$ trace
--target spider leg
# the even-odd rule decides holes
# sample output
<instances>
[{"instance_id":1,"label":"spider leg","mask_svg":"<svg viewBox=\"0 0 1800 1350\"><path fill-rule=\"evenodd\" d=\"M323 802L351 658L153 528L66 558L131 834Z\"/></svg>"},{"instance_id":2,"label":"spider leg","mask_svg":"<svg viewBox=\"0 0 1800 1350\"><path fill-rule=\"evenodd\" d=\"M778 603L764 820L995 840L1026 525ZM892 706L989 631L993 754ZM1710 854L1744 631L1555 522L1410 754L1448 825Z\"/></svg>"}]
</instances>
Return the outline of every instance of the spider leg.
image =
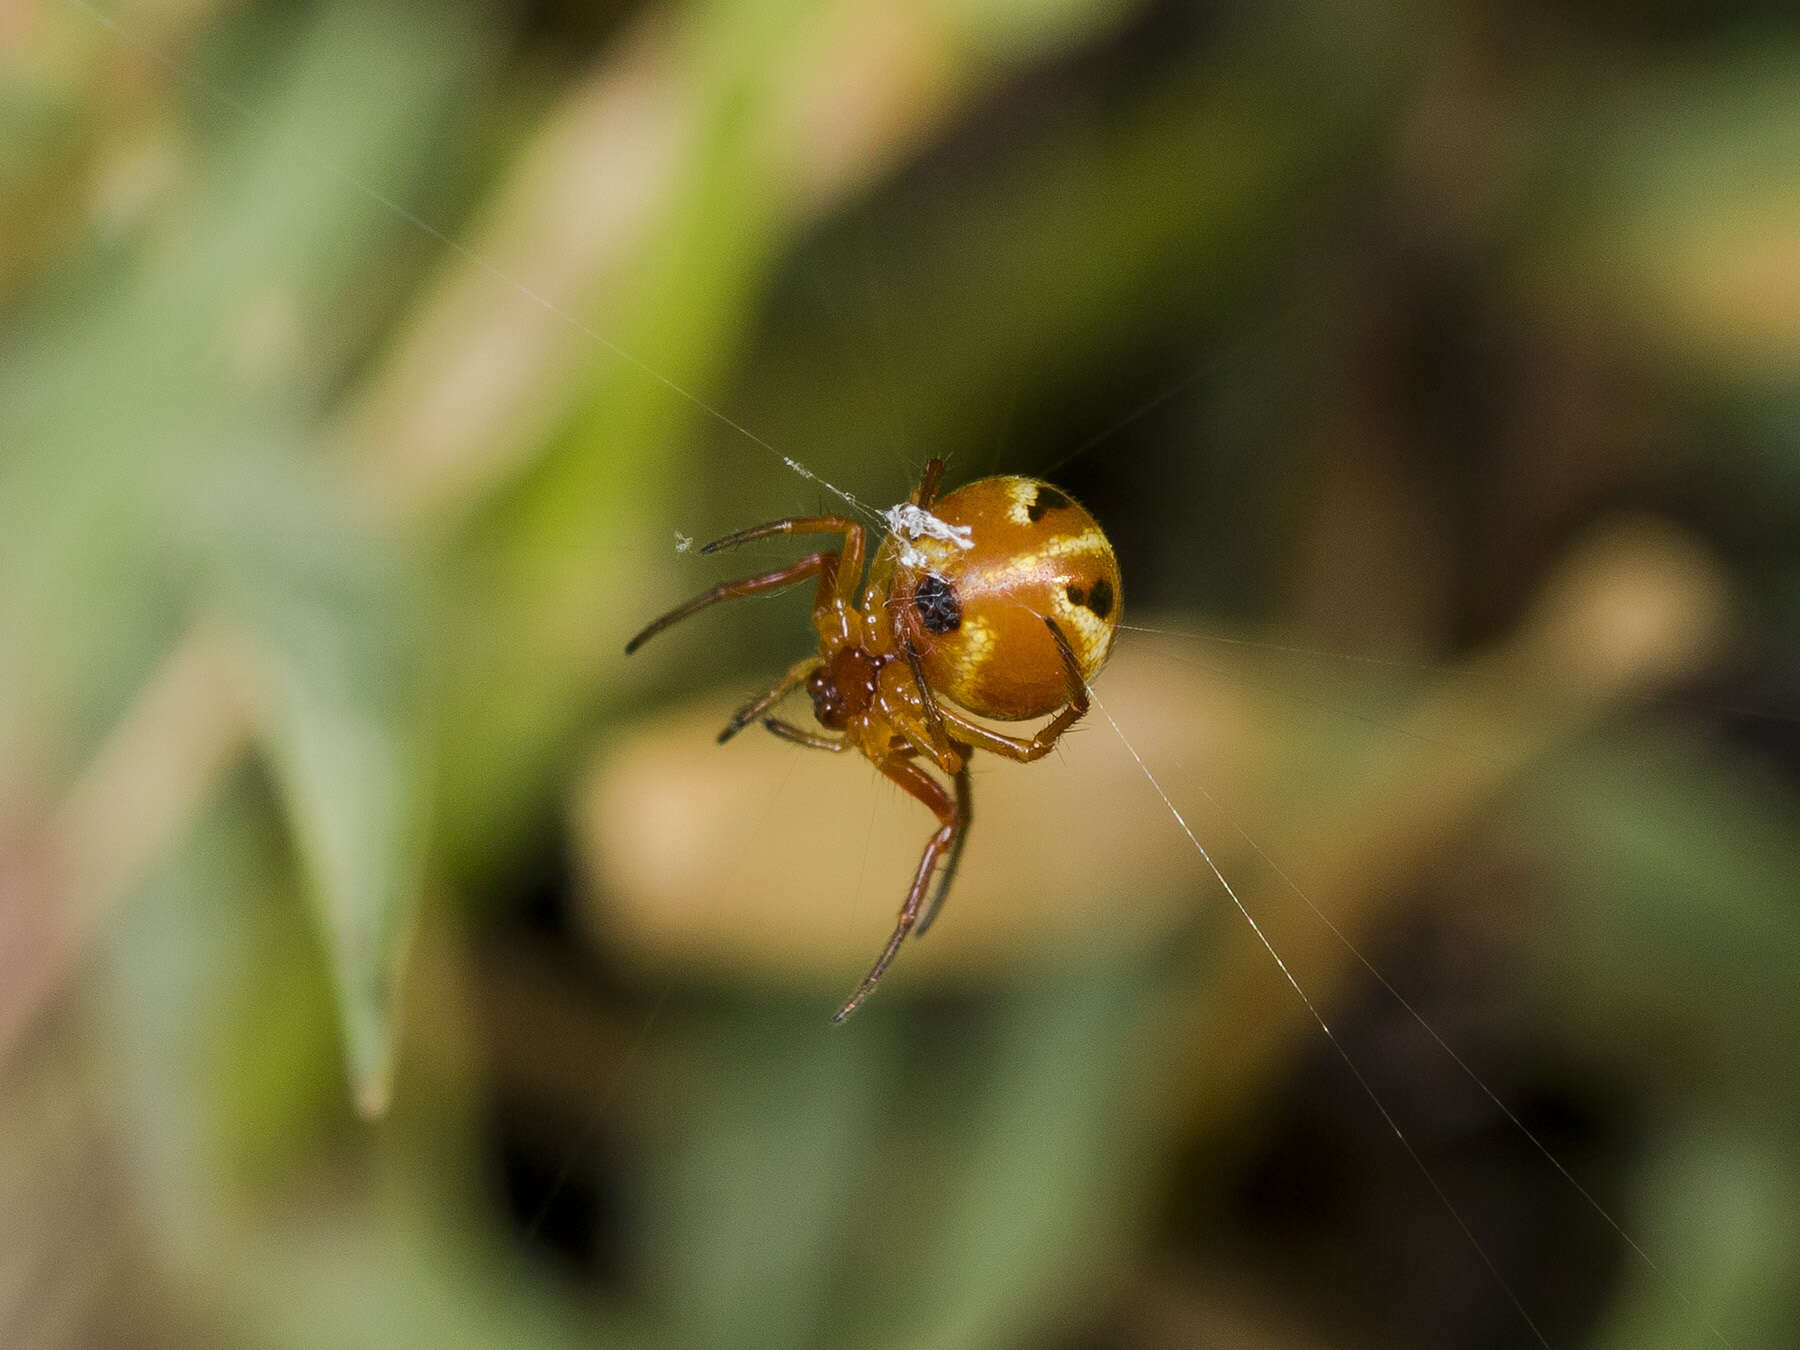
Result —
<instances>
[{"instance_id":1,"label":"spider leg","mask_svg":"<svg viewBox=\"0 0 1800 1350\"><path fill-rule=\"evenodd\" d=\"M924 710L925 722L933 744L939 751L938 758L941 766L943 762L942 751L949 747L950 739L936 699L924 675L920 655L910 638L901 631L899 640Z\"/></svg>"},{"instance_id":2,"label":"spider leg","mask_svg":"<svg viewBox=\"0 0 1800 1350\"><path fill-rule=\"evenodd\" d=\"M936 498L946 466L941 458L934 457L928 461L920 481L911 498L913 504L928 510Z\"/></svg>"},{"instance_id":3,"label":"spider leg","mask_svg":"<svg viewBox=\"0 0 1800 1350\"><path fill-rule=\"evenodd\" d=\"M949 792L918 765L893 754L875 762L881 772L932 810L941 824L927 842L890 939L863 981L834 1017L834 1023L841 1023L864 1002L879 982L907 935L914 929L931 880L941 858L949 850L962 824L962 817Z\"/></svg>"},{"instance_id":4,"label":"spider leg","mask_svg":"<svg viewBox=\"0 0 1800 1350\"><path fill-rule=\"evenodd\" d=\"M943 868L930 901L917 925L914 937L923 936L941 907L959 865L972 815L971 793L968 763L974 747L962 741L949 738L940 725L941 743L935 743L930 729L921 725L907 712L890 707L885 711L888 722L906 743L896 753L905 754L917 753L934 762L953 779L956 791L956 806L959 822L951 853Z\"/></svg>"},{"instance_id":5,"label":"spider leg","mask_svg":"<svg viewBox=\"0 0 1800 1350\"><path fill-rule=\"evenodd\" d=\"M917 753L933 763L946 774L953 775L960 769L969 747L945 735L941 743L934 736L931 729L916 719L909 710L883 707L883 716L906 744L898 753L909 754Z\"/></svg>"},{"instance_id":6,"label":"spider leg","mask_svg":"<svg viewBox=\"0 0 1800 1350\"><path fill-rule=\"evenodd\" d=\"M857 748L851 740L817 734L772 717L763 718L762 725L779 738L807 747L838 753L846 752Z\"/></svg>"},{"instance_id":7,"label":"spider leg","mask_svg":"<svg viewBox=\"0 0 1800 1350\"><path fill-rule=\"evenodd\" d=\"M939 913L959 867L972 822L972 799L969 769L966 761L954 778L956 797L956 831L952 846L932 893L931 899L922 912L913 931L914 941L923 937Z\"/></svg>"},{"instance_id":8,"label":"spider leg","mask_svg":"<svg viewBox=\"0 0 1800 1350\"><path fill-rule=\"evenodd\" d=\"M820 578L814 603L815 624L834 609L854 604L856 586L860 583L866 552L866 532L860 524L844 516L793 517L746 529L707 544L699 552L711 554L760 538L783 534L843 533L844 543L841 552L824 550L808 555L788 568L720 584L654 621L627 643L625 653L629 656L649 638L682 619L721 600L751 595L815 575Z\"/></svg>"},{"instance_id":9,"label":"spider leg","mask_svg":"<svg viewBox=\"0 0 1800 1350\"><path fill-rule=\"evenodd\" d=\"M774 686L736 711L717 737L718 743L723 744L799 685L821 664L817 657L810 657L794 664Z\"/></svg>"},{"instance_id":10,"label":"spider leg","mask_svg":"<svg viewBox=\"0 0 1800 1350\"><path fill-rule=\"evenodd\" d=\"M843 534L847 537L854 532L860 534L863 526L847 517L836 515L787 518L743 529L704 545L698 551L704 555L728 550L758 539L784 534Z\"/></svg>"},{"instance_id":11,"label":"spider leg","mask_svg":"<svg viewBox=\"0 0 1800 1350\"><path fill-rule=\"evenodd\" d=\"M924 678L916 652L903 634L897 638L911 676L896 663L884 667L879 676L878 706L882 717L910 748L934 763L948 776L957 773L969 748L951 736L942 710Z\"/></svg>"},{"instance_id":12,"label":"spider leg","mask_svg":"<svg viewBox=\"0 0 1800 1350\"><path fill-rule=\"evenodd\" d=\"M1062 734L1088 712L1090 704L1088 690L1077 659L1065 636L1053 619L1044 619L1060 652L1068 682L1069 701L1053 718L1028 739L1006 736L988 729L950 709L939 710L943 721L971 745L1019 762L1032 762L1048 754Z\"/></svg>"},{"instance_id":13,"label":"spider leg","mask_svg":"<svg viewBox=\"0 0 1800 1350\"><path fill-rule=\"evenodd\" d=\"M705 545L698 551L708 554L724 551L761 538L787 534L842 533L844 544L835 569L822 574L815 604L815 616L833 607L834 603L854 606L856 590L862 578L866 553L866 531L862 525L843 515L788 518L741 530Z\"/></svg>"},{"instance_id":14,"label":"spider leg","mask_svg":"<svg viewBox=\"0 0 1800 1350\"><path fill-rule=\"evenodd\" d=\"M747 596L778 588L813 575L824 577L835 573L839 555L831 552L817 552L788 567L757 576L721 583L652 622L627 643L624 654L630 655L653 636L681 620L722 600Z\"/></svg>"}]
</instances>

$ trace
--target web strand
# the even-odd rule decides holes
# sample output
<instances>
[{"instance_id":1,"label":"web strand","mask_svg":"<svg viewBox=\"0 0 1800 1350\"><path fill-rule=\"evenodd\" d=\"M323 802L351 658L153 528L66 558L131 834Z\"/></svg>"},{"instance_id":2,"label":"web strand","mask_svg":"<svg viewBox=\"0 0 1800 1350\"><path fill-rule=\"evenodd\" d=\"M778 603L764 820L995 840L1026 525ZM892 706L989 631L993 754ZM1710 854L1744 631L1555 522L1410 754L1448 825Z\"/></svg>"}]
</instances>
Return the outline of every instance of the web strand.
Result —
<instances>
[{"instance_id":1,"label":"web strand","mask_svg":"<svg viewBox=\"0 0 1800 1350\"><path fill-rule=\"evenodd\" d=\"M1451 1217L1543 1350L1553 1349L1532 1316L1371 1083L1331 1027L1185 819L1156 776L1109 711L1090 686L1089 695L1179 827L1261 945Z\"/></svg>"},{"instance_id":2,"label":"web strand","mask_svg":"<svg viewBox=\"0 0 1800 1350\"><path fill-rule=\"evenodd\" d=\"M1506 687L1530 687L1523 677L1516 678L1466 671L1446 663L1400 659L1220 634L1121 623L1119 629L1196 642L1422 674L1442 673L1454 670L1461 677L1493 683ZM1619 701L1648 707L1669 706L1703 712L1790 724L1800 724L1800 712L1665 696L1619 693L1614 695Z\"/></svg>"},{"instance_id":3,"label":"web strand","mask_svg":"<svg viewBox=\"0 0 1800 1350\"><path fill-rule=\"evenodd\" d=\"M627 1077L645 1051L657 1022L673 992L673 985L667 985L648 1012L619 1062L613 1081L588 1114L580 1132L522 1234L527 1242L534 1240L571 1177L578 1162L594 1142L602 1125L622 1091Z\"/></svg>"},{"instance_id":4,"label":"web strand","mask_svg":"<svg viewBox=\"0 0 1800 1350\"><path fill-rule=\"evenodd\" d=\"M1041 471L1043 477L1047 478L1072 462L1109 440L1127 427L1135 423L1197 382L1207 371L1202 367L1191 371L1055 460Z\"/></svg>"},{"instance_id":5,"label":"web strand","mask_svg":"<svg viewBox=\"0 0 1800 1350\"><path fill-rule=\"evenodd\" d=\"M1405 1011L1467 1078L1566 1182L1688 1312L1695 1312L1694 1306L1643 1247L1445 1039L1423 1015L1300 886L1224 808L1213 793L1200 782L1193 785L1224 820L1395 1002ZM1732 1350L1731 1343L1716 1326L1702 1319L1702 1325L1727 1350Z\"/></svg>"},{"instance_id":6,"label":"web strand","mask_svg":"<svg viewBox=\"0 0 1800 1350\"><path fill-rule=\"evenodd\" d=\"M305 145L300 150L314 165L450 251L454 255L526 299L685 402L780 460L791 472L822 487L875 523L881 523L880 513L792 457L727 413L649 365L589 324L484 256L481 252L461 242L333 159ZM192 89L252 125L267 128L270 123L250 105L221 88L184 70L174 59L141 38L87 0L61 0L66 5L108 30L120 43L173 74L183 86Z\"/></svg>"},{"instance_id":7,"label":"web strand","mask_svg":"<svg viewBox=\"0 0 1800 1350\"><path fill-rule=\"evenodd\" d=\"M1382 732L1467 757L1475 762L1493 767L1500 763L1494 757L1454 742L1422 733L1332 700L1315 697L1274 682L1256 679L1241 672L1190 658L1172 655L1167 659L1198 669L1223 680L1272 694L1279 698L1372 726ZM1162 631L1139 629L1135 631Z\"/></svg>"}]
</instances>

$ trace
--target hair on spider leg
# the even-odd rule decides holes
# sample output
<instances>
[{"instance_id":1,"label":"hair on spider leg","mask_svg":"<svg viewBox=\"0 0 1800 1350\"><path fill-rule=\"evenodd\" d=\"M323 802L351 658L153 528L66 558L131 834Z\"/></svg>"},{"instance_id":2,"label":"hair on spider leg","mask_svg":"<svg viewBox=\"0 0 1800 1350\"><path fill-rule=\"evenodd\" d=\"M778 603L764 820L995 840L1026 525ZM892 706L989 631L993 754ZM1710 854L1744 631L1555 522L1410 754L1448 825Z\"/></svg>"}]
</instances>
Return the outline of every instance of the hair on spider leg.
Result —
<instances>
[{"instance_id":1,"label":"hair on spider leg","mask_svg":"<svg viewBox=\"0 0 1800 1350\"><path fill-rule=\"evenodd\" d=\"M1111 545L1091 516L1064 493L1035 479L1007 475L977 480L940 497L944 464L929 460L908 500L878 518L891 528L871 556L866 526L844 514L793 517L739 530L701 548L708 555L758 539L789 534L841 535L839 547L817 551L782 569L718 584L649 624L627 644L627 655L665 628L719 601L762 594L816 577L812 616L819 647L735 713L717 739L727 741L753 720L792 744L837 753L855 751L937 818L887 941L869 972L833 1019L841 1023L874 991L903 942L931 927L955 876L972 820L969 762L978 750L1025 764L1044 757L1089 710L1088 685L1109 658L1119 619L1120 574ZM804 684L822 734L764 714ZM1018 722L1049 717L1031 736L1007 735L977 720Z\"/></svg>"}]
</instances>

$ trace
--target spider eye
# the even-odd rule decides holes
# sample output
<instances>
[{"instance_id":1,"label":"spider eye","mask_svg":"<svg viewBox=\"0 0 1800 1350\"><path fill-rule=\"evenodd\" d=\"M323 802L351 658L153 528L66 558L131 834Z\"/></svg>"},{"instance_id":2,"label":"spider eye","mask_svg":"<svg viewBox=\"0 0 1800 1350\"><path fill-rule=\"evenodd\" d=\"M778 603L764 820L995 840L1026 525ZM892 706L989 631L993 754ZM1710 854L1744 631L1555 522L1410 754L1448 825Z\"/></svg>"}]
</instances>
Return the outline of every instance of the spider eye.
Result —
<instances>
[{"instance_id":1,"label":"spider eye","mask_svg":"<svg viewBox=\"0 0 1800 1350\"><path fill-rule=\"evenodd\" d=\"M914 604L927 630L934 634L940 635L954 631L960 626L962 619L961 608L951 584L944 578L933 573L927 573L918 584L915 595Z\"/></svg>"}]
</instances>

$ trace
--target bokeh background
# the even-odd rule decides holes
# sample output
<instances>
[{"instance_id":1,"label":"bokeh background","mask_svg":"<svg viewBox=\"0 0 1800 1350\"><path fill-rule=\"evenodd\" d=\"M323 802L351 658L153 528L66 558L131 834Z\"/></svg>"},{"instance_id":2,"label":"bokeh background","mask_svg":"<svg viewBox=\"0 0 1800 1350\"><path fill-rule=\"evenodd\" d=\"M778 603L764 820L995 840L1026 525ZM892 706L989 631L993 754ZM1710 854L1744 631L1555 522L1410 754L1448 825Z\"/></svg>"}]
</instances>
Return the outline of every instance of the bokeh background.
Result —
<instances>
[{"instance_id":1,"label":"bokeh background","mask_svg":"<svg viewBox=\"0 0 1800 1350\"><path fill-rule=\"evenodd\" d=\"M8 0L0 5L0 1342L9 1347L1597 1347L1792 1346L1800 1305L1800 27L1784 4L755 0L598 4L561 0ZM751 736L714 746L724 715L809 647L802 595L716 609L624 660L624 638L689 592L793 556L778 543L704 559L676 543L836 503L784 454L880 509L941 454L954 483L997 470L1053 476L1105 522L1123 559L1127 623L1093 717L1038 766L980 764L969 861L941 921L847 1026L826 1022L885 937L928 819L864 765ZM1222 893L1177 810L1331 1025L1329 1040Z\"/></svg>"}]
</instances>

